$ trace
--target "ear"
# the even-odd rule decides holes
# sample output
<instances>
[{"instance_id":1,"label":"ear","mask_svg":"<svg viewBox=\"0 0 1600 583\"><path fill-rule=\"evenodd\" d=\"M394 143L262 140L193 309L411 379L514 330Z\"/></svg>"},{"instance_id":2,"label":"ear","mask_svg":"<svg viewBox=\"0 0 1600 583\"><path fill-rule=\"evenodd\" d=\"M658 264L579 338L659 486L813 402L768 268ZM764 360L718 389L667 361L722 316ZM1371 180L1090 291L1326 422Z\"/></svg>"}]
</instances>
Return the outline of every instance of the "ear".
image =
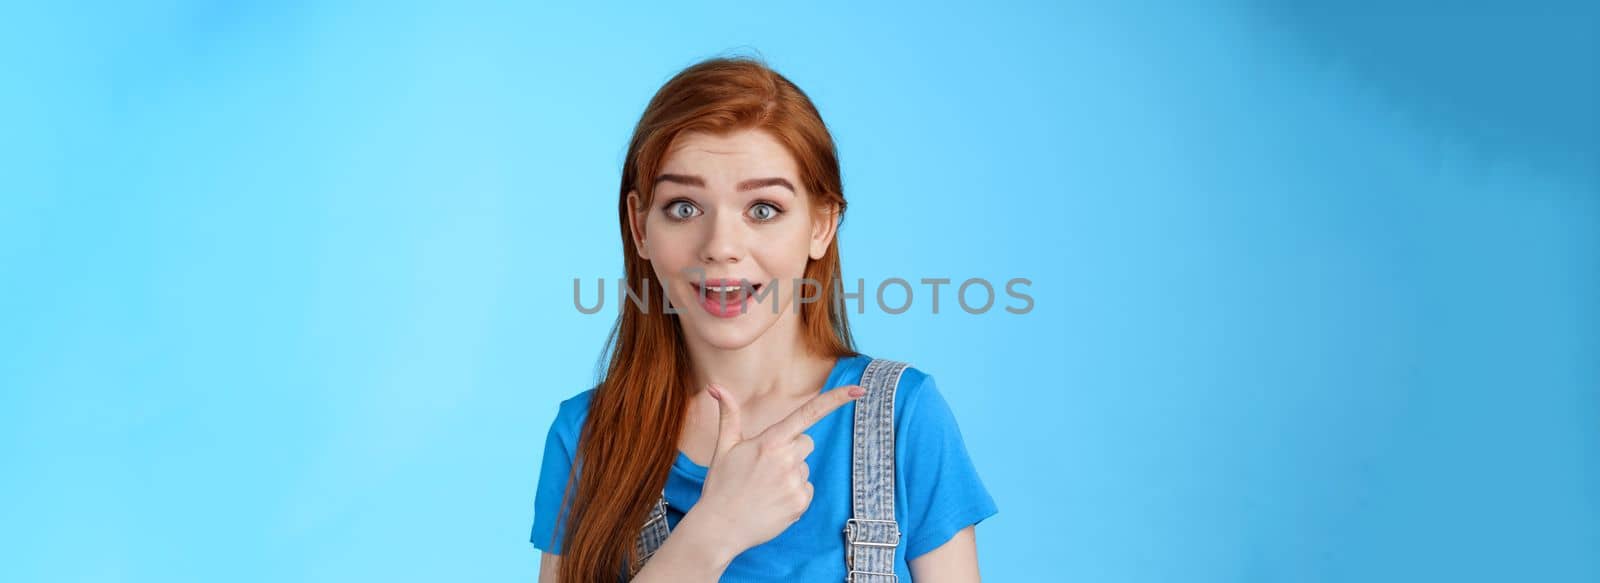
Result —
<instances>
[{"instance_id":1,"label":"ear","mask_svg":"<svg viewBox=\"0 0 1600 583\"><path fill-rule=\"evenodd\" d=\"M837 211L837 206L830 204L826 204L815 213L812 218L812 229L809 254L810 258L814 260L821 259L833 241L836 234L840 218Z\"/></svg>"},{"instance_id":2,"label":"ear","mask_svg":"<svg viewBox=\"0 0 1600 583\"><path fill-rule=\"evenodd\" d=\"M631 190L627 196L626 202L630 212L628 213L629 229L637 252L641 259L650 260L645 238L644 224L646 209L642 208L642 202L636 190Z\"/></svg>"}]
</instances>

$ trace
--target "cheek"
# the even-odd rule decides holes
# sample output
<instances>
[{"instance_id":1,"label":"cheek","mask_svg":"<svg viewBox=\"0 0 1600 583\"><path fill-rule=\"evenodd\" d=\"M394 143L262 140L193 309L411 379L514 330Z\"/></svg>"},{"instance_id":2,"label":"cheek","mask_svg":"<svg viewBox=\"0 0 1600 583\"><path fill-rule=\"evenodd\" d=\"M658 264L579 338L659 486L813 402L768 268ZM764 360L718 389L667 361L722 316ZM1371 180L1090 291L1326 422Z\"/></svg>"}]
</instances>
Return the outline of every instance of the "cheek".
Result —
<instances>
[{"instance_id":1,"label":"cheek","mask_svg":"<svg viewBox=\"0 0 1600 583\"><path fill-rule=\"evenodd\" d=\"M783 277L800 277L809 259L810 243L808 232L801 229L787 229L780 233L772 233L760 239L759 243L752 248L752 252L771 275Z\"/></svg>"},{"instance_id":2,"label":"cheek","mask_svg":"<svg viewBox=\"0 0 1600 583\"><path fill-rule=\"evenodd\" d=\"M693 232L681 225L667 223L664 219L659 220L653 216L647 223L647 238L652 260L658 270L667 267L677 268L694 259L695 248Z\"/></svg>"}]
</instances>

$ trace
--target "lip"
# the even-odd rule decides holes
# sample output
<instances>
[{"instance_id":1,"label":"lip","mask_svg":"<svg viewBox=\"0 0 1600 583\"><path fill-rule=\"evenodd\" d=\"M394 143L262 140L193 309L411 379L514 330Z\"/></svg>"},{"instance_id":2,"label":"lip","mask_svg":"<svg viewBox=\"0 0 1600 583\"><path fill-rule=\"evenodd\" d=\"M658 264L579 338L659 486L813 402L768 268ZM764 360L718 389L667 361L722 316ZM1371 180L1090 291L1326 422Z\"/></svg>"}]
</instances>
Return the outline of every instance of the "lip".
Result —
<instances>
[{"instance_id":1,"label":"lip","mask_svg":"<svg viewBox=\"0 0 1600 583\"><path fill-rule=\"evenodd\" d=\"M734 318L748 311L748 307L752 300L752 296L762 290L763 284L747 279L742 280L750 283L747 287L742 285L741 279L727 278L709 278L699 281L691 281L690 285L696 296L702 298L701 305L708 313L719 318ZM742 286L741 292L735 292L739 296L737 300L729 302L725 293L704 291L702 283L706 286L723 287Z\"/></svg>"}]
</instances>

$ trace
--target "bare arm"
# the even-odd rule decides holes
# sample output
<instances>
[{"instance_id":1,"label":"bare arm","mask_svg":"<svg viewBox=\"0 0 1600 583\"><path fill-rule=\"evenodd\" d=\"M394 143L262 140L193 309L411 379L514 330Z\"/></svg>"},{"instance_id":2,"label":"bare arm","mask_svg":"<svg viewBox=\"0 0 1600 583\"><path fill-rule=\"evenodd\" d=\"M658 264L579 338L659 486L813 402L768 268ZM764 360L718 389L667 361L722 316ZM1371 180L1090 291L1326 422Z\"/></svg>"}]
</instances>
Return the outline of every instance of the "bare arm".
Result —
<instances>
[{"instance_id":1,"label":"bare arm","mask_svg":"<svg viewBox=\"0 0 1600 583\"><path fill-rule=\"evenodd\" d=\"M538 579L538 583L557 583L559 580L560 556L547 552L542 553Z\"/></svg>"},{"instance_id":2,"label":"bare arm","mask_svg":"<svg viewBox=\"0 0 1600 583\"><path fill-rule=\"evenodd\" d=\"M713 532L703 523L705 519L691 510L670 533L667 539L633 579L634 583L682 582L701 581L713 582L718 581L736 553L726 551L726 543L709 535ZM538 583L555 583L559 582L560 556L546 552L542 554Z\"/></svg>"},{"instance_id":3,"label":"bare arm","mask_svg":"<svg viewBox=\"0 0 1600 583\"><path fill-rule=\"evenodd\" d=\"M913 559L910 563L911 578L917 583L967 583L980 581L975 540L975 526L968 526L955 534L949 541L937 548Z\"/></svg>"},{"instance_id":4,"label":"bare arm","mask_svg":"<svg viewBox=\"0 0 1600 583\"><path fill-rule=\"evenodd\" d=\"M723 529L707 521L712 519L695 513L692 507L632 581L637 583L688 582L717 582L738 552L731 551L731 544L717 537L716 533Z\"/></svg>"}]
</instances>

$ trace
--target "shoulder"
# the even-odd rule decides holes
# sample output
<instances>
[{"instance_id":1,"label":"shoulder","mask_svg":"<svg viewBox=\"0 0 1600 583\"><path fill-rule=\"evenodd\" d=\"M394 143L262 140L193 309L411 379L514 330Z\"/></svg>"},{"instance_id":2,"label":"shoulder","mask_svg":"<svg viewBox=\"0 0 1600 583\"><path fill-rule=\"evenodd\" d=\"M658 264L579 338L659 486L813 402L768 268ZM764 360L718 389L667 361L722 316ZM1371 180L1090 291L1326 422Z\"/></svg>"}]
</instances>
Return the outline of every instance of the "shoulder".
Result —
<instances>
[{"instance_id":1,"label":"shoulder","mask_svg":"<svg viewBox=\"0 0 1600 583\"><path fill-rule=\"evenodd\" d=\"M586 414L588 410L590 402L597 388L589 388L578 393L560 402L558 416L582 416Z\"/></svg>"},{"instance_id":2,"label":"shoulder","mask_svg":"<svg viewBox=\"0 0 1600 583\"><path fill-rule=\"evenodd\" d=\"M841 384L861 383L866 368L873 360L877 359L907 363L906 367L901 374L895 387L895 416L897 425L902 426L909 422L912 415L907 414L921 408L930 399L942 402L937 386L931 373L907 361L891 357L875 357L864 354L848 357L843 367Z\"/></svg>"},{"instance_id":3,"label":"shoulder","mask_svg":"<svg viewBox=\"0 0 1600 583\"><path fill-rule=\"evenodd\" d=\"M942 416L931 416L926 413L931 409L943 409L947 408L933 375L922 369L915 366L908 366L902 374L896 392L896 422L902 433L919 431L939 428L929 427L930 423L942 425Z\"/></svg>"},{"instance_id":4,"label":"shoulder","mask_svg":"<svg viewBox=\"0 0 1600 583\"><path fill-rule=\"evenodd\" d=\"M596 389L591 388L582 391L560 402L555 418L552 423L550 431L551 437L557 438L567 445L575 444L584 421L588 413L591 400Z\"/></svg>"}]
</instances>

